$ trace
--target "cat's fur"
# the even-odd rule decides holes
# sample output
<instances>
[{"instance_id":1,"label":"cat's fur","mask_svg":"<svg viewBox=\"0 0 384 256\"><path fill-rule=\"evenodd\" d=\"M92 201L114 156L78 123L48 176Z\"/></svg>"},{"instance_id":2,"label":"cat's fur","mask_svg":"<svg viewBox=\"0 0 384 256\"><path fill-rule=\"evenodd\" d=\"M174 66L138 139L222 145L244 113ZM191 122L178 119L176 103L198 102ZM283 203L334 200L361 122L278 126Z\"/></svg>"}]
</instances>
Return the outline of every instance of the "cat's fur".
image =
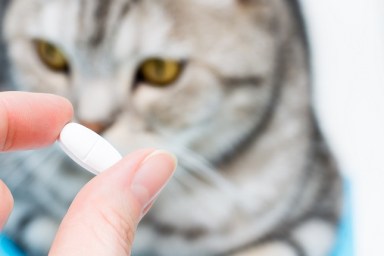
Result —
<instances>
[{"instance_id":1,"label":"cat's fur","mask_svg":"<svg viewBox=\"0 0 384 256\"><path fill-rule=\"evenodd\" d=\"M139 255L294 255L327 255L333 244L340 205L340 180L327 148L319 132L312 112L309 85L308 53L296 3L290 0L23 0L12 0L4 25L14 81L20 88L34 91L55 93L69 98L75 106L77 120L86 123L109 124L103 135L124 154L140 147L152 146L169 149L178 155L180 165L173 180L165 190L140 226L135 242L134 254ZM14 191L16 200L15 210L6 231L31 253L45 253L61 218L78 189L91 177L54 148L1 156L1 175ZM136 68L142 60L152 56L170 57L187 61L182 76L172 85L165 88L155 88L135 81ZM37 57L32 42L35 38L48 40L63 49L71 63L70 75L49 71Z\"/></svg>"},{"instance_id":2,"label":"cat's fur","mask_svg":"<svg viewBox=\"0 0 384 256\"><path fill-rule=\"evenodd\" d=\"M0 91L6 90L10 90L11 88L11 83L9 82L8 73L8 69L9 65L6 56L6 50L3 37L3 26L1 26L3 17L8 3L8 0L0 0L0 68Z\"/></svg>"}]
</instances>

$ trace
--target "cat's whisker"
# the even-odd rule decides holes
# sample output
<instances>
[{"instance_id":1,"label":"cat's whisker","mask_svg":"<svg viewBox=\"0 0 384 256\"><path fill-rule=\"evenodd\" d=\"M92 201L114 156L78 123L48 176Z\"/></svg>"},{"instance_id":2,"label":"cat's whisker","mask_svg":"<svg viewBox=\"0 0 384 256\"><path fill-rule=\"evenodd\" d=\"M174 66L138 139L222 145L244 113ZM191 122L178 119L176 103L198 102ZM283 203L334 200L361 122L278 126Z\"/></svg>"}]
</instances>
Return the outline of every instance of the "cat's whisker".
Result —
<instances>
[{"instance_id":1,"label":"cat's whisker","mask_svg":"<svg viewBox=\"0 0 384 256\"><path fill-rule=\"evenodd\" d=\"M236 187L231 183L224 177L205 159L198 154L191 150L186 148L176 147L178 148L173 150L177 155L179 159L180 164L184 167L185 171L184 170L183 174L188 174L189 177L194 177L194 181L197 181L197 184L201 184L212 185L218 188L223 192L227 194L230 199L236 200L235 195Z\"/></svg>"},{"instance_id":2,"label":"cat's whisker","mask_svg":"<svg viewBox=\"0 0 384 256\"><path fill-rule=\"evenodd\" d=\"M166 185L165 189L171 191L170 195L177 195L181 193L184 189L183 185L178 176L174 175L174 176L167 186Z\"/></svg>"},{"instance_id":3,"label":"cat's whisker","mask_svg":"<svg viewBox=\"0 0 384 256\"><path fill-rule=\"evenodd\" d=\"M179 168L180 171L175 174L177 176L178 180L185 188L194 190L193 189L202 185L203 181L203 180L195 175L186 168L184 167Z\"/></svg>"},{"instance_id":4,"label":"cat's whisker","mask_svg":"<svg viewBox=\"0 0 384 256\"><path fill-rule=\"evenodd\" d=\"M201 187L203 185L207 185L207 183L200 178L193 174L195 173L189 171L184 168L181 168L178 170L182 172L176 172L172 180L171 184L170 184L165 188L170 190L170 193L167 195L179 195L181 191L182 192L185 192L186 190L190 191L194 191L197 187ZM202 197L196 197L195 199L195 203L199 205L202 210L203 208L205 212L209 211L210 210L212 206L210 202L201 198ZM190 205L190 210L192 211L196 211L195 207L192 205Z\"/></svg>"}]
</instances>

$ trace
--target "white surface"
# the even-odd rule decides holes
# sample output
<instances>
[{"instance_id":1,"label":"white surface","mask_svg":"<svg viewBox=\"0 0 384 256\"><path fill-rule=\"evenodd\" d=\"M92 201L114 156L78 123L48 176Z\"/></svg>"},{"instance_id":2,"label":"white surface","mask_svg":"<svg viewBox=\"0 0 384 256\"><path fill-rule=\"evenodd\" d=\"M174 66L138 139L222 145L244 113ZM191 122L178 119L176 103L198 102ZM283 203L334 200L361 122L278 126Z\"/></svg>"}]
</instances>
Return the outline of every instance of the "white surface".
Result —
<instances>
[{"instance_id":1,"label":"white surface","mask_svg":"<svg viewBox=\"0 0 384 256\"><path fill-rule=\"evenodd\" d=\"M350 177L354 191L353 200L355 226L356 256L384 255L384 149L384 0L301 0L307 23L313 55L315 89L314 93L317 110L325 133L346 175Z\"/></svg>"},{"instance_id":2,"label":"white surface","mask_svg":"<svg viewBox=\"0 0 384 256\"><path fill-rule=\"evenodd\" d=\"M77 123L68 123L62 130L58 142L65 153L81 166L96 175L107 169L116 163L122 158L118 151L103 138L91 130Z\"/></svg>"}]
</instances>

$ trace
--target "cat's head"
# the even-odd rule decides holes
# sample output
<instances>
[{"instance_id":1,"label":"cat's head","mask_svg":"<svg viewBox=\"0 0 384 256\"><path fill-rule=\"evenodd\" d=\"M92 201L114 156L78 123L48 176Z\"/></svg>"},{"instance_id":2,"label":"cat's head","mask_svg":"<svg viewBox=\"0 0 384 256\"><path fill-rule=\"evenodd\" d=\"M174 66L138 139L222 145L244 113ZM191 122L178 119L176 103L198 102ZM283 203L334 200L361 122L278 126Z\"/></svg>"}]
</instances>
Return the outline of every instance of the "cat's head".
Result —
<instances>
[{"instance_id":1,"label":"cat's head","mask_svg":"<svg viewBox=\"0 0 384 256\"><path fill-rule=\"evenodd\" d=\"M159 146L173 144L195 150L209 159L217 159L237 145L238 141L261 120L273 92L273 83L276 75L276 61L281 42L281 35L274 1L210 1L190 0L134 1L56 0L52 1L40 0L27 1L15 0L7 18L6 32L15 79L22 89L59 94L69 98L75 106L76 120L102 133L124 152L143 146Z\"/></svg>"}]
</instances>

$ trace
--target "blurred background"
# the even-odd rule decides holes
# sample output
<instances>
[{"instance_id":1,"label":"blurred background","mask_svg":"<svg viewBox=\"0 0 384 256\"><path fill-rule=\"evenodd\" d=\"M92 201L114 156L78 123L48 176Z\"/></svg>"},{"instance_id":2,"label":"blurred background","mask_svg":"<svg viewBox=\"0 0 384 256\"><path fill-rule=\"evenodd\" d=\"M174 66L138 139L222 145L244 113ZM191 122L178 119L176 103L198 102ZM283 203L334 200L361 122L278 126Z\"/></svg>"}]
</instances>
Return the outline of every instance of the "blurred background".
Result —
<instances>
[{"instance_id":1,"label":"blurred background","mask_svg":"<svg viewBox=\"0 0 384 256\"><path fill-rule=\"evenodd\" d=\"M312 60L315 87L314 94L317 113L320 118L322 127L352 188L353 230L355 242L355 255L359 256L374 255L384 255L384 248L382 244L384 237L384 129L384 1L380 0L301 0L306 21L312 49Z\"/></svg>"}]
</instances>

